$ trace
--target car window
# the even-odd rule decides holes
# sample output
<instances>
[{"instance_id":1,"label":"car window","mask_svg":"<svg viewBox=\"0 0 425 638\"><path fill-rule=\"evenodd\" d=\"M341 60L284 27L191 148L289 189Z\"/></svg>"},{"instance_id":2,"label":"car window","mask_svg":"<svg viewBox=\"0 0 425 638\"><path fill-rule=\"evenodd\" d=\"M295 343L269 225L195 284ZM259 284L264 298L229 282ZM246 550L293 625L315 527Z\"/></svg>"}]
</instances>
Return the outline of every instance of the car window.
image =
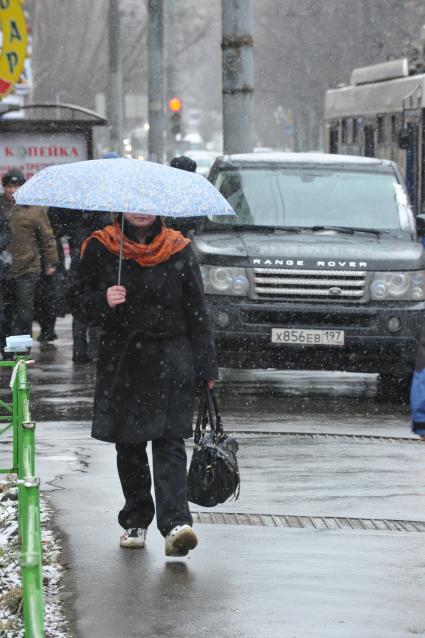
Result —
<instances>
[{"instance_id":1,"label":"car window","mask_svg":"<svg viewBox=\"0 0 425 638\"><path fill-rule=\"evenodd\" d=\"M254 169L224 170L218 173L215 185L234 208L237 217L211 218L218 223L264 225L269 226L306 226L329 225L384 229L401 229L400 214L396 191L399 186L395 174L389 173L353 170L339 170L323 168L297 168Z\"/></svg>"}]
</instances>

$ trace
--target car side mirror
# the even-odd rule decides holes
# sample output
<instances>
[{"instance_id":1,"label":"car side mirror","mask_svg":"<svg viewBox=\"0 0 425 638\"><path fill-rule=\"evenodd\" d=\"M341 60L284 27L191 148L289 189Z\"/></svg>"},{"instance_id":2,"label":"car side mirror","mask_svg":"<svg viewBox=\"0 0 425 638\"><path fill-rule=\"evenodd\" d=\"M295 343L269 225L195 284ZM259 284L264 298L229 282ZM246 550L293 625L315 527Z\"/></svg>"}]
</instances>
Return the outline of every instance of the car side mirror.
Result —
<instances>
[{"instance_id":1,"label":"car side mirror","mask_svg":"<svg viewBox=\"0 0 425 638\"><path fill-rule=\"evenodd\" d=\"M425 234L425 213L421 213L416 216L416 229L419 236L424 236Z\"/></svg>"},{"instance_id":2,"label":"car side mirror","mask_svg":"<svg viewBox=\"0 0 425 638\"><path fill-rule=\"evenodd\" d=\"M407 128L405 127L400 130L398 134L398 147L403 150L407 150L409 148L411 141L411 131Z\"/></svg>"}]
</instances>

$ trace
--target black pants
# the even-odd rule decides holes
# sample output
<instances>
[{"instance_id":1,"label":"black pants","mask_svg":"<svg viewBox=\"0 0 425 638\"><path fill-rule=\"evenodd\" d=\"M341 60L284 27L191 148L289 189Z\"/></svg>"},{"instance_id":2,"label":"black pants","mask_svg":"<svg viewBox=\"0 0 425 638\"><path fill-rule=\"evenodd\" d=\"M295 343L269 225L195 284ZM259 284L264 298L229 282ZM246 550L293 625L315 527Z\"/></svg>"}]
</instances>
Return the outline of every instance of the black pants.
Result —
<instances>
[{"instance_id":1,"label":"black pants","mask_svg":"<svg viewBox=\"0 0 425 638\"><path fill-rule=\"evenodd\" d=\"M187 499L187 472L186 468L187 460L184 439L180 438L160 438L152 441L153 470L157 523L160 533L165 537L176 525L193 523ZM155 513L155 507L151 492L151 475L146 450L146 443L134 444L123 444L117 443L117 466L125 501L125 505L118 515L118 522L125 529L136 527L147 528L153 520Z\"/></svg>"},{"instance_id":2,"label":"black pants","mask_svg":"<svg viewBox=\"0 0 425 638\"><path fill-rule=\"evenodd\" d=\"M0 281L2 305L0 332L0 345L2 349L6 344L6 337L11 335L11 328L13 312L14 287L13 280L8 278L5 278Z\"/></svg>"},{"instance_id":3,"label":"black pants","mask_svg":"<svg viewBox=\"0 0 425 638\"><path fill-rule=\"evenodd\" d=\"M100 331L98 327L89 327L74 318L72 320L73 348L73 360L78 361L92 359L96 358L97 354L100 335Z\"/></svg>"},{"instance_id":4,"label":"black pants","mask_svg":"<svg viewBox=\"0 0 425 638\"><path fill-rule=\"evenodd\" d=\"M5 338L11 335L32 334L32 326L34 314L34 308L35 292L39 277L39 273L29 273L17 278L5 280L2 284L2 291L4 307L4 316L0 330L1 347L5 346Z\"/></svg>"},{"instance_id":5,"label":"black pants","mask_svg":"<svg viewBox=\"0 0 425 638\"><path fill-rule=\"evenodd\" d=\"M41 336L46 338L47 341L52 340L48 338L54 335L57 312L57 305L56 292L58 285L58 274L50 275L41 274L37 284L35 295L34 318L39 323L41 330Z\"/></svg>"},{"instance_id":6,"label":"black pants","mask_svg":"<svg viewBox=\"0 0 425 638\"><path fill-rule=\"evenodd\" d=\"M34 305L36 288L39 278L39 273L29 273L15 279L15 296L12 321L12 334L16 335L27 334L32 334L32 326L34 314Z\"/></svg>"}]
</instances>

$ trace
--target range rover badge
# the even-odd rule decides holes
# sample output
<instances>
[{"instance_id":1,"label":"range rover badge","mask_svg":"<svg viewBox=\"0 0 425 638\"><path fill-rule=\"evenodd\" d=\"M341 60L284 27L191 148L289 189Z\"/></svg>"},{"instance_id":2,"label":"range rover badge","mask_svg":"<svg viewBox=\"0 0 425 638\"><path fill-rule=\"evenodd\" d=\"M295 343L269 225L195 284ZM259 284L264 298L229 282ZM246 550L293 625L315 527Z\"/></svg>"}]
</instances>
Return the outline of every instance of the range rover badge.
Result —
<instances>
[{"instance_id":1,"label":"range rover badge","mask_svg":"<svg viewBox=\"0 0 425 638\"><path fill-rule=\"evenodd\" d=\"M342 294L342 289L338 287L333 287L329 289L329 294L334 296L338 296Z\"/></svg>"}]
</instances>

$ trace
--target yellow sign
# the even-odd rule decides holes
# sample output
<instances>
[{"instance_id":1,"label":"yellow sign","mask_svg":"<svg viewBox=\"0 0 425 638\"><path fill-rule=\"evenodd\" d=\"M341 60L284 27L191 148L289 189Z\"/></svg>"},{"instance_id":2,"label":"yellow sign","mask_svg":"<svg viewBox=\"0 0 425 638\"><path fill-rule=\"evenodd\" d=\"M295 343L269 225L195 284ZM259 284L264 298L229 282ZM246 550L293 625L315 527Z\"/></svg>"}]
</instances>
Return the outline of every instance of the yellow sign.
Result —
<instances>
[{"instance_id":1,"label":"yellow sign","mask_svg":"<svg viewBox=\"0 0 425 638\"><path fill-rule=\"evenodd\" d=\"M6 96L13 88L14 84L18 82L23 69L27 53L27 28L22 0L0 0L0 26L2 33L2 45L0 57L0 97Z\"/></svg>"}]
</instances>

